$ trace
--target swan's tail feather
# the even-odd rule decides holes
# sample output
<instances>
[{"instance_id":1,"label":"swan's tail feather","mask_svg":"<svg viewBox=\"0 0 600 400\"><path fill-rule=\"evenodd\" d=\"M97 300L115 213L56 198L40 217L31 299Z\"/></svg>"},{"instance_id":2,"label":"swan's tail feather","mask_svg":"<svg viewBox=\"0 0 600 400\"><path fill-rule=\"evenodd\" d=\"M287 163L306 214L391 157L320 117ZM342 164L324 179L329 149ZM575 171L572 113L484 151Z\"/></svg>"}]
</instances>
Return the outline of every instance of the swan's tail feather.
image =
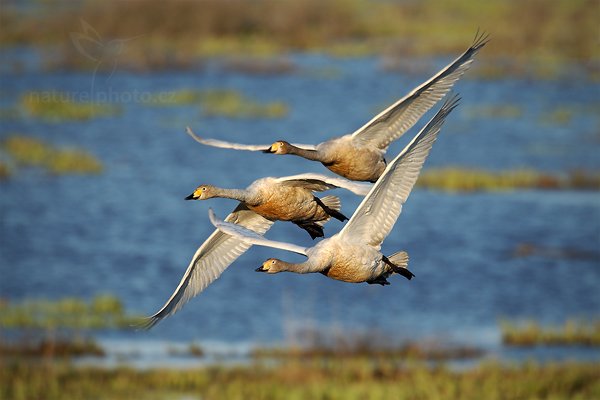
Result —
<instances>
[{"instance_id":1,"label":"swan's tail feather","mask_svg":"<svg viewBox=\"0 0 600 400\"><path fill-rule=\"evenodd\" d=\"M403 251L400 251L395 253L388 257L387 256L388 260L396 266L403 268L407 268L409 260L409 256L407 252Z\"/></svg>"},{"instance_id":2,"label":"swan's tail feather","mask_svg":"<svg viewBox=\"0 0 600 400\"><path fill-rule=\"evenodd\" d=\"M408 253L404 251L400 251L395 253L388 257L383 256L383 261L387 264L392 268L393 272L397 273L403 276L409 280L415 276L412 272L408 270L408 266L409 258Z\"/></svg>"}]
</instances>

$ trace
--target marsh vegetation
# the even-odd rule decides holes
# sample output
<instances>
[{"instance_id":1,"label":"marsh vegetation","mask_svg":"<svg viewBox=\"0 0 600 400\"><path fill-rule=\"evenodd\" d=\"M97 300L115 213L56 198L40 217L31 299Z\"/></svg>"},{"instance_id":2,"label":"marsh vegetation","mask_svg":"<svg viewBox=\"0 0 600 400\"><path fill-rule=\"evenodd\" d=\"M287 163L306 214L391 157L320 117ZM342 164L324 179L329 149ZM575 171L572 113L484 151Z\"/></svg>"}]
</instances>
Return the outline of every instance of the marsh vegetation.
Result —
<instances>
[{"instance_id":1,"label":"marsh vegetation","mask_svg":"<svg viewBox=\"0 0 600 400\"><path fill-rule=\"evenodd\" d=\"M35 5L42 9L29 14L23 9L7 7L0 16L2 28L0 41L5 44L59 45L59 51L47 52L46 65L53 68L95 68L98 64L89 58L110 54L120 57L120 67L138 71L177 68L197 68L204 57L246 55L269 57L291 51L325 52L337 56L383 55L388 59L455 53L465 48L465 37L471 37L478 24L488 32L493 32L493 43L482 56L494 61L485 64L486 75L520 75L533 73L546 78L561 76L563 68L571 63L596 58L595 39L597 21L596 4L593 0L556 0L551 8L541 0L513 1L493 0L482 4L464 0L441 6L437 1L401 2L351 0L282 2L270 0L252 1L204 1L201 11L192 2L181 0L164 3L159 1L127 2L113 0L72 3L67 7L52 7L41 1ZM79 32L80 45L92 57L84 57L65 39L70 33ZM113 15L132 15L128 24L116 23ZM591 74L598 74L593 64L584 64ZM98 48L86 48L89 44L92 38ZM530 16L535 16L535 25L529 21ZM111 68L110 62L100 68Z\"/></svg>"},{"instance_id":2,"label":"marsh vegetation","mask_svg":"<svg viewBox=\"0 0 600 400\"><path fill-rule=\"evenodd\" d=\"M285 117L288 112L288 106L281 101L261 102L234 90L216 89L201 90L183 90L157 94L149 98L146 104L152 106L168 106L197 105L201 112L204 117L220 116L237 119L238 118L266 118L268 119Z\"/></svg>"},{"instance_id":3,"label":"marsh vegetation","mask_svg":"<svg viewBox=\"0 0 600 400\"><path fill-rule=\"evenodd\" d=\"M596 365L571 363L542 365L531 363L516 365L487 364L478 369L458 371L443 367L431 367L421 364L402 365L390 360L354 359L304 362L294 361L276 365L225 366L183 370L155 369L141 371L123 367L108 370L94 367L75 367L69 364L34 365L25 363L11 363L0 368L0 397L17 400L37 398L69 400L82 398L117 399L143 398L148 399L182 398L239 399L436 399L460 398L465 399L550 399L588 399L600 396L600 371Z\"/></svg>"},{"instance_id":4,"label":"marsh vegetation","mask_svg":"<svg viewBox=\"0 0 600 400\"><path fill-rule=\"evenodd\" d=\"M20 135L12 135L4 139L0 144L0 149L7 154L9 158L17 168L28 167L34 167L39 168L53 175L80 174L100 174L103 170L103 165L96 157L84 150L75 148L58 148L42 140L33 137ZM14 172L6 167L6 171Z\"/></svg>"}]
</instances>

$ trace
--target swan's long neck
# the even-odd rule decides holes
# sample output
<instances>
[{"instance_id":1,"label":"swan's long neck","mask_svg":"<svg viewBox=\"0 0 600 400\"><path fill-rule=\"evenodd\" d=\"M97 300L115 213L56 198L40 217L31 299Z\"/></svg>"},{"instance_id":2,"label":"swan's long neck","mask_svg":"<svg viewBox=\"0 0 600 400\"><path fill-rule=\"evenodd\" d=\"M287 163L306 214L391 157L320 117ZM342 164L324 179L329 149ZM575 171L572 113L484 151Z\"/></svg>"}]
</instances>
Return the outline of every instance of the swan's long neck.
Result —
<instances>
[{"instance_id":1,"label":"swan's long neck","mask_svg":"<svg viewBox=\"0 0 600 400\"><path fill-rule=\"evenodd\" d=\"M320 269L315 267L309 260L301 263L290 263L283 261L279 260L280 267L282 271L286 271L291 272L302 274L317 272L320 272Z\"/></svg>"},{"instance_id":2,"label":"swan's long neck","mask_svg":"<svg viewBox=\"0 0 600 400\"><path fill-rule=\"evenodd\" d=\"M250 193L246 190L242 189L235 189L215 188L215 197L219 197L232 199L247 203L252 201Z\"/></svg>"},{"instance_id":3,"label":"swan's long neck","mask_svg":"<svg viewBox=\"0 0 600 400\"><path fill-rule=\"evenodd\" d=\"M290 154L302 157L309 160L318 161L322 161L321 156L321 155L318 151L314 150L310 150L297 147L290 145L289 147L288 154Z\"/></svg>"}]
</instances>

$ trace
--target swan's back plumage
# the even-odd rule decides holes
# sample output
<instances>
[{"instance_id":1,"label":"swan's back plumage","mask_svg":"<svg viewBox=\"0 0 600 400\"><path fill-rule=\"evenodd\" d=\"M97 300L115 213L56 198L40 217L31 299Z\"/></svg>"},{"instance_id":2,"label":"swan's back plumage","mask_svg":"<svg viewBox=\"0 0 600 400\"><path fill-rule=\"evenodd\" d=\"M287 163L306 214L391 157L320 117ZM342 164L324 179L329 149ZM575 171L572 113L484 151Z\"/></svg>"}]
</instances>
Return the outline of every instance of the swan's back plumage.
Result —
<instances>
[{"instance_id":1,"label":"swan's back plumage","mask_svg":"<svg viewBox=\"0 0 600 400\"><path fill-rule=\"evenodd\" d=\"M417 179L422 166L434 142L447 115L457 106L459 99L455 96L446 102L438 112L393 161L388 164L387 168L361 203L349 221L339 233L341 238L348 241L367 244L378 248L393 227L402 210L402 206L406 201Z\"/></svg>"}]
</instances>

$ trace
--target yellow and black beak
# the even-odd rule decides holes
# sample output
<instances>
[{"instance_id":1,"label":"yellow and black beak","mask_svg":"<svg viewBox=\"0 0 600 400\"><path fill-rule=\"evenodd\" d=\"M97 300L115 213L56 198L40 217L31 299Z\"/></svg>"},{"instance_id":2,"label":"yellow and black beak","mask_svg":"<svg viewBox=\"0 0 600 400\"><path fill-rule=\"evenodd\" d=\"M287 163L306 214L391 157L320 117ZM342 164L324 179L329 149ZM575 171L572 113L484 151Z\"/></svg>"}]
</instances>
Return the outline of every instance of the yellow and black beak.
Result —
<instances>
[{"instance_id":1,"label":"yellow and black beak","mask_svg":"<svg viewBox=\"0 0 600 400\"><path fill-rule=\"evenodd\" d=\"M186 197L185 196L185 200L194 200L198 198L196 197L195 192L191 194Z\"/></svg>"},{"instance_id":2,"label":"yellow and black beak","mask_svg":"<svg viewBox=\"0 0 600 400\"><path fill-rule=\"evenodd\" d=\"M262 264L261 266L254 270L257 272L267 272L267 271L264 267Z\"/></svg>"},{"instance_id":3,"label":"yellow and black beak","mask_svg":"<svg viewBox=\"0 0 600 400\"><path fill-rule=\"evenodd\" d=\"M270 146L270 147L264 150L261 151L264 153L274 153L275 151L273 150L273 146Z\"/></svg>"}]
</instances>

